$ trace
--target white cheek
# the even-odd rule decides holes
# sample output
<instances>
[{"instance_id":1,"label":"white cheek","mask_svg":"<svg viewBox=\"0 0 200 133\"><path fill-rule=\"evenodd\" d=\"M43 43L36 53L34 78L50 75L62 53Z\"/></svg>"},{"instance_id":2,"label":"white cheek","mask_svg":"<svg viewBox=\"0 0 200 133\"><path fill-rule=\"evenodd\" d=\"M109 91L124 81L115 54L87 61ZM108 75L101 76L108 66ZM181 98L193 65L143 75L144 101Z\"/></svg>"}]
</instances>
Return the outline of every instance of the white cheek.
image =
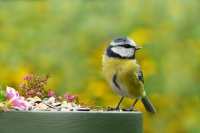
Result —
<instances>
[{"instance_id":1,"label":"white cheek","mask_svg":"<svg viewBox=\"0 0 200 133\"><path fill-rule=\"evenodd\" d=\"M116 47L112 47L114 48L111 48L112 51L117 54L121 56L122 57L132 57L134 54L134 49L132 48Z\"/></svg>"},{"instance_id":2,"label":"white cheek","mask_svg":"<svg viewBox=\"0 0 200 133\"><path fill-rule=\"evenodd\" d=\"M121 44L122 43L111 42L110 45L113 46L117 46Z\"/></svg>"}]
</instances>

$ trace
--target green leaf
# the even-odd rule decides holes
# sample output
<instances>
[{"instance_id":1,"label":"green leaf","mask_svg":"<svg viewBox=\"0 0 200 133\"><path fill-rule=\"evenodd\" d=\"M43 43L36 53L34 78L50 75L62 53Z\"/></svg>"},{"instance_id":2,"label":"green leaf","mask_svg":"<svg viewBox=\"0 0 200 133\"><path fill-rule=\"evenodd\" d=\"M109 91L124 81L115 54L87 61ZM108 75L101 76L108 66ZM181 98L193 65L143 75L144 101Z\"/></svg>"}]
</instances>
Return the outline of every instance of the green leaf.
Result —
<instances>
[{"instance_id":1,"label":"green leaf","mask_svg":"<svg viewBox=\"0 0 200 133\"><path fill-rule=\"evenodd\" d=\"M0 85L0 102L5 101L5 89L4 91Z\"/></svg>"}]
</instances>

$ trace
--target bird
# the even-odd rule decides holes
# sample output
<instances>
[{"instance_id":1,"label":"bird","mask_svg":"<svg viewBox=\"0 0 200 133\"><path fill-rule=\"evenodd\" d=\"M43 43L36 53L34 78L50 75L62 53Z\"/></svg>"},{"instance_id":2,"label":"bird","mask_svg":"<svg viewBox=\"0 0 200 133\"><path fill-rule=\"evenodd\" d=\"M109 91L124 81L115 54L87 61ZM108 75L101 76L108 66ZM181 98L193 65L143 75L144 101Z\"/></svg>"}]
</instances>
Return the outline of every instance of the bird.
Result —
<instances>
[{"instance_id":1,"label":"bird","mask_svg":"<svg viewBox=\"0 0 200 133\"><path fill-rule=\"evenodd\" d=\"M142 70L135 57L137 51L143 47L138 46L133 40L127 37L119 37L112 40L105 50L103 57L102 68L103 66L103 74L110 85L113 91L120 95L121 97L117 105L114 110L120 110L120 106L124 98L128 98L135 99L128 110L131 111L135 110L135 106L138 101L141 100L147 112L149 112L153 114L157 112L154 106L151 102L146 93L144 85L144 79Z\"/></svg>"}]
</instances>

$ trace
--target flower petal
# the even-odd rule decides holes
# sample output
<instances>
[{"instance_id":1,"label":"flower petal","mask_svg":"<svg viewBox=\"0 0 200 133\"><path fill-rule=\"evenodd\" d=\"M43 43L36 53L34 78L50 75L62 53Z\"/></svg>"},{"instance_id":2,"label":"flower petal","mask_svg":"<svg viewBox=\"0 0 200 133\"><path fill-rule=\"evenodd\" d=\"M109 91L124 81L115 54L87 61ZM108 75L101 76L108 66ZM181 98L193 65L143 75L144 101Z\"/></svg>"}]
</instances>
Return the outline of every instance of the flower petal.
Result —
<instances>
[{"instance_id":1,"label":"flower petal","mask_svg":"<svg viewBox=\"0 0 200 133\"><path fill-rule=\"evenodd\" d=\"M8 87L6 89L6 98L8 99L12 99L14 97L19 97L19 94L14 88Z\"/></svg>"}]
</instances>

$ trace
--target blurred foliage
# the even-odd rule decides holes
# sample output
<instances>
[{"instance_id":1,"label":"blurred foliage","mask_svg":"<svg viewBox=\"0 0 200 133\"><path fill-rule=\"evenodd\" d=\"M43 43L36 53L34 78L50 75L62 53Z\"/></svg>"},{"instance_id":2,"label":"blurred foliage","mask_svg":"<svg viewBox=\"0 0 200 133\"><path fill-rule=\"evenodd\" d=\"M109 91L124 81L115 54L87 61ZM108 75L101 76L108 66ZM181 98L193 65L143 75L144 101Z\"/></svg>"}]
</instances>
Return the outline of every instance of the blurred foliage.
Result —
<instances>
[{"instance_id":1,"label":"blurred foliage","mask_svg":"<svg viewBox=\"0 0 200 133\"><path fill-rule=\"evenodd\" d=\"M5 100L5 91L0 85L0 102L6 101Z\"/></svg>"},{"instance_id":2,"label":"blurred foliage","mask_svg":"<svg viewBox=\"0 0 200 133\"><path fill-rule=\"evenodd\" d=\"M50 86L55 89L60 93L67 91L74 93L79 93L81 102L102 106L115 105L119 97L113 93L101 74L101 59L104 49L113 38L117 36L128 36L132 38L139 44L143 46L143 50L138 53L137 58L144 71L146 89L158 111L157 115L152 117L145 113L145 133L175 133L179 132L184 133L190 132L195 133L200 132L198 121L200 121L199 91L200 87L200 38L200 18L199 13L200 5L198 0L170 0L166 1L156 0L109 0L105 1L97 0L93 1L87 0L84 1L78 0L73 1L65 0L58 1L52 0L23 1L19 0L12 0L8 1L0 1L0 82L3 86L10 85L15 87L23 80L23 76L28 73L32 73L51 74ZM123 103L127 107L131 103L130 99ZM144 110L140 102L137 108Z\"/></svg>"}]
</instances>

